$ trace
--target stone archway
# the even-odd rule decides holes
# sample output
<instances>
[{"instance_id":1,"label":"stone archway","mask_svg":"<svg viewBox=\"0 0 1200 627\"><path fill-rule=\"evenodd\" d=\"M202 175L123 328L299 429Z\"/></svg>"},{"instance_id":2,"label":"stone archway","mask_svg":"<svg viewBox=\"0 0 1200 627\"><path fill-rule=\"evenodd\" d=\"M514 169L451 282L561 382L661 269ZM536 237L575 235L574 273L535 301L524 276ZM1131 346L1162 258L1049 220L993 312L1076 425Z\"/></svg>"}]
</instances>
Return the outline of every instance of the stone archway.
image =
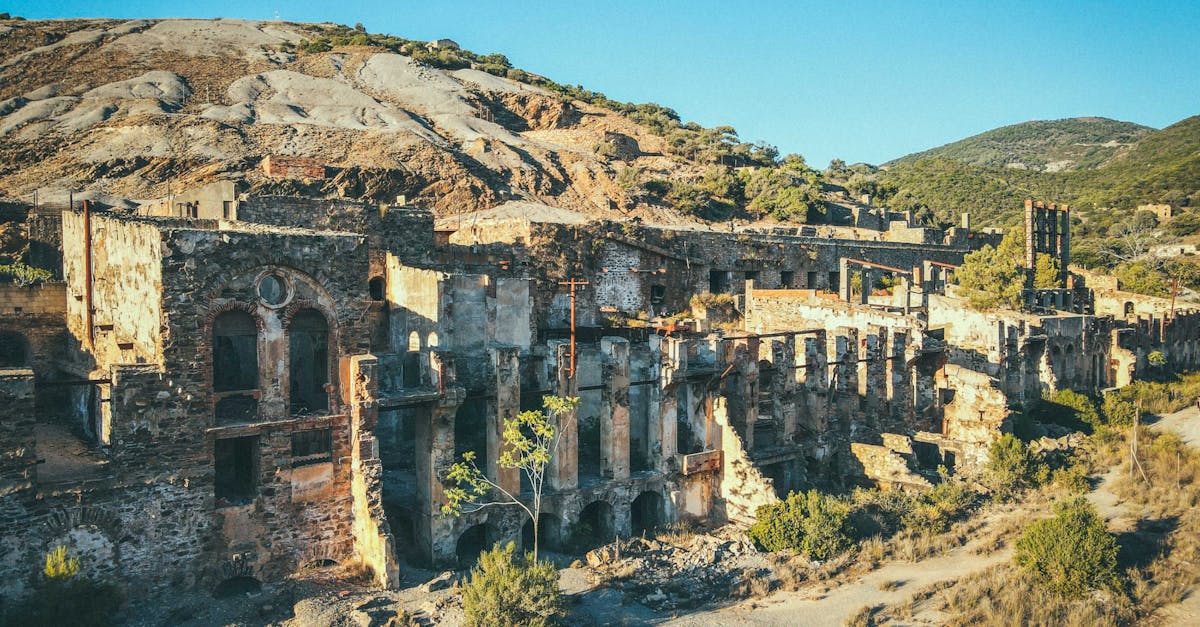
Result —
<instances>
[{"instance_id":1,"label":"stone archway","mask_svg":"<svg viewBox=\"0 0 1200 627\"><path fill-rule=\"evenodd\" d=\"M652 532L666 522L664 500L659 492L650 490L641 493L631 504L631 525L633 534L638 536Z\"/></svg>"}]
</instances>

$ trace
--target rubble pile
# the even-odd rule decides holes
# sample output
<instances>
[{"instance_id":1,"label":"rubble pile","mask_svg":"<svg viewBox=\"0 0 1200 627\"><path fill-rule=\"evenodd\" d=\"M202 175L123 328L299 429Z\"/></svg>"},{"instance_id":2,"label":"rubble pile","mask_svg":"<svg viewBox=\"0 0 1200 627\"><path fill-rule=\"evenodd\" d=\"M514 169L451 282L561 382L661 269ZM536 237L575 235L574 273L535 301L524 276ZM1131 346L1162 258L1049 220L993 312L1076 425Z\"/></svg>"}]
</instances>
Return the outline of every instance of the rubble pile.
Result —
<instances>
[{"instance_id":1,"label":"rubble pile","mask_svg":"<svg viewBox=\"0 0 1200 627\"><path fill-rule=\"evenodd\" d=\"M589 552L586 556L587 565L599 584L624 593L626 602L638 602L658 612L691 609L713 601L732 597L747 574L764 567L765 559L739 529L723 528L708 534L697 534L686 537L635 538L620 540Z\"/></svg>"}]
</instances>

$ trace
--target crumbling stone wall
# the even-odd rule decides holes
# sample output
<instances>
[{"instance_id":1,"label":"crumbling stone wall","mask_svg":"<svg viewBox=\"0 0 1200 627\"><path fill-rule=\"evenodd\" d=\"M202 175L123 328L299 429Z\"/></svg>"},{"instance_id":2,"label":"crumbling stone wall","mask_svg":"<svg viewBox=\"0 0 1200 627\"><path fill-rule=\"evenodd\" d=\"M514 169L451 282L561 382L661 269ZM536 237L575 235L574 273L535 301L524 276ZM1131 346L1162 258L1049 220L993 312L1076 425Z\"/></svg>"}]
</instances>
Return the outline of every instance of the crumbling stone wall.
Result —
<instances>
[{"instance_id":1,"label":"crumbling stone wall","mask_svg":"<svg viewBox=\"0 0 1200 627\"><path fill-rule=\"evenodd\" d=\"M67 285L67 328L96 364L127 363L156 363L162 360L163 289L161 235L155 224L144 221L118 219L102 213L86 214L66 212L63 216L64 274Z\"/></svg>"}]
</instances>

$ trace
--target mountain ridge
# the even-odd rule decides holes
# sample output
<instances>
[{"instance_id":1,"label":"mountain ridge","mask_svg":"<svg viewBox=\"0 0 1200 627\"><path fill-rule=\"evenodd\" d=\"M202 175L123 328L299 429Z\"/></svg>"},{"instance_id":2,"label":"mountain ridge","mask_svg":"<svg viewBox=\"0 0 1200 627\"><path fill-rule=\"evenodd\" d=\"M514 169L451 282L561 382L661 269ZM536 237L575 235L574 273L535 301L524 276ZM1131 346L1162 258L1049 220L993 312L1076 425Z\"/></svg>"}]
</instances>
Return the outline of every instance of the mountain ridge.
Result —
<instances>
[{"instance_id":1,"label":"mountain ridge","mask_svg":"<svg viewBox=\"0 0 1200 627\"><path fill-rule=\"evenodd\" d=\"M969 165L1010 168L1052 172L1094 169L1110 162L1120 152L1156 130L1144 125L1094 116L1050 120L1033 120L999 127L946 144L893 159L883 165L907 163L930 158L949 158Z\"/></svg>"}]
</instances>

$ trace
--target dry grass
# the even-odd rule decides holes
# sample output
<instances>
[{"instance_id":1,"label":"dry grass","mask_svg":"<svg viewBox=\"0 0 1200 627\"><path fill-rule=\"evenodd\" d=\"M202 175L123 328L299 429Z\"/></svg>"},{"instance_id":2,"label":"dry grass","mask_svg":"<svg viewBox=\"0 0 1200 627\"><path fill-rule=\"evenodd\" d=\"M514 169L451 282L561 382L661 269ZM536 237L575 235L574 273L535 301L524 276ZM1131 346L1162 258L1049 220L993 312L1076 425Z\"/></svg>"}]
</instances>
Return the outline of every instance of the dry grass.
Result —
<instances>
[{"instance_id":1,"label":"dry grass","mask_svg":"<svg viewBox=\"0 0 1200 627\"><path fill-rule=\"evenodd\" d=\"M923 611L937 612L940 617L939 623L947 625L1012 625L1082 627L1129 624L1137 616L1126 597L1109 593L1098 593L1081 600L1065 600L1030 585L1012 566L1005 564L975 573L957 581L938 584L919 591L903 603L878 612L873 618L880 623L891 621L909 621Z\"/></svg>"},{"instance_id":2,"label":"dry grass","mask_svg":"<svg viewBox=\"0 0 1200 627\"><path fill-rule=\"evenodd\" d=\"M898 589L904 585L904 582L899 580L885 580L878 585L878 589L881 591L893 591Z\"/></svg>"},{"instance_id":3,"label":"dry grass","mask_svg":"<svg viewBox=\"0 0 1200 627\"><path fill-rule=\"evenodd\" d=\"M655 539L665 543L680 547L689 545L691 541L700 529L700 525L693 519L685 518L660 528L655 534Z\"/></svg>"},{"instance_id":4,"label":"dry grass","mask_svg":"<svg viewBox=\"0 0 1200 627\"><path fill-rule=\"evenodd\" d=\"M1097 591L1084 599L1064 600L1029 583L1014 564L1007 563L967 576L940 589L922 590L903 603L873 613L868 619L878 622L909 621L926 612L935 613L939 624L956 625L1004 624L1080 626L1128 624L1152 618L1159 609L1182 600L1188 592L1200 585L1200 462L1200 453L1183 444L1172 434L1156 434L1144 430L1139 433L1140 461L1146 476L1130 467L1127 436L1112 431L1092 440L1087 447L1089 468L1102 470L1107 464L1117 465L1120 475L1111 488L1133 513L1142 516L1134 531L1118 535L1126 582L1120 589ZM1048 513L1050 501L1070 491L1051 487L1027 493L1020 506L1008 508L977 547L976 553L996 552L1011 543L1034 517ZM899 551L921 556L930 550L924 538L908 538L912 546L902 546Z\"/></svg>"},{"instance_id":5,"label":"dry grass","mask_svg":"<svg viewBox=\"0 0 1200 627\"><path fill-rule=\"evenodd\" d=\"M847 627L871 627L875 625L874 616L875 612L883 608L880 606L864 606L846 620L844 624Z\"/></svg>"}]
</instances>

